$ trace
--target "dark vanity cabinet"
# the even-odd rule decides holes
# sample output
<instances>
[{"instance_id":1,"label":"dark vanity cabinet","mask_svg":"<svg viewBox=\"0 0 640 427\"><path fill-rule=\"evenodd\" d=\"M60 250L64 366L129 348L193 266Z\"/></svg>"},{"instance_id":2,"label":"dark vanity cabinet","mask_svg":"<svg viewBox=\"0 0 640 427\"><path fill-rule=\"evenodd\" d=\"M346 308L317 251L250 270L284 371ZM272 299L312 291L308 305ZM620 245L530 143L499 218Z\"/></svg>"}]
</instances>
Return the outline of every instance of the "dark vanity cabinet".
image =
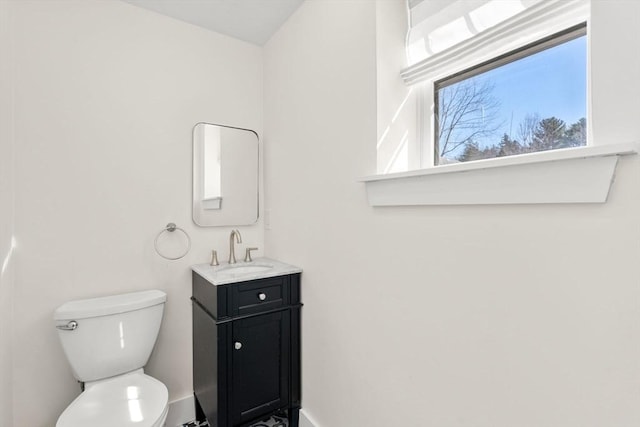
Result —
<instances>
[{"instance_id":1,"label":"dark vanity cabinet","mask_svg":"<svg viewBox=\"0 0 640 427\"><path fill-rule=\"evenodd\" d=\"M193 382L198 422L208 420L210 427L234 427L247 426L271 415L282 415L288 418L289 426L297 427L300 405L300 273L220 285L215 286L194 271L193 276Z\"/></svg>"}]
</instances>

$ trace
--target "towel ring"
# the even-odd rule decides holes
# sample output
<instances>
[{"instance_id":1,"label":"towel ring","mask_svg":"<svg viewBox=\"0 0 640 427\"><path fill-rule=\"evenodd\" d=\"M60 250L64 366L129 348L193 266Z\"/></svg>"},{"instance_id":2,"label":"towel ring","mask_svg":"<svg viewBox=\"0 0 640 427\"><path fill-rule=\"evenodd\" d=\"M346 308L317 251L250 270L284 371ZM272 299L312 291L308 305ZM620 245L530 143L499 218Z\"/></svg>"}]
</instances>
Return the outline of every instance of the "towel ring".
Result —
<instances>
[{"instance_id":1,"label":"towel ring","mask_svg":"<svg viewBox=\"0 0 640 427\"><path fill-rule=\"evenodd\" d=\"M177 260L182 258L187 255L190 250L191 246L191 241L190 237L187 232L183 228L177 227L175 223L168 223L164 229L159 232L154 241L154 247L157 254L164 258L168 260ZM169 257L162 254L158 248L158 240L163 233L168 232L172 233L177 230L181 232L185 235L186 239L187 237L188 245L186 250L182 255L175 257Z\"/></svg>"}]
</instances>

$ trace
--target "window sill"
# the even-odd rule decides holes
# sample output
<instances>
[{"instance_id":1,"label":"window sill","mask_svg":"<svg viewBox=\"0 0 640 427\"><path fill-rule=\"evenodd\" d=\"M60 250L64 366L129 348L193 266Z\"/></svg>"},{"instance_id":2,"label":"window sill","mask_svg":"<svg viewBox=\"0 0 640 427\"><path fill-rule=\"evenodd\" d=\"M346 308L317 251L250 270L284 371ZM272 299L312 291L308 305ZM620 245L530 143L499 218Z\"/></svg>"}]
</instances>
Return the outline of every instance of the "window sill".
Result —
<instances>
[{"instance_id":1,"label":"window sill","mask_svg":"<svg viewBox=\"0 0 640 427\"><path fill-rule=\"evenodd\" d=\"M450 205L572 203L602 203L606 201L614 177L618 156L636 154L640 151L640 143L627 143L573 148L464 163L452 164L401 173L369 176L359 179L366 184L369 204L373 206Z\"/></svg>"}]
</instances>

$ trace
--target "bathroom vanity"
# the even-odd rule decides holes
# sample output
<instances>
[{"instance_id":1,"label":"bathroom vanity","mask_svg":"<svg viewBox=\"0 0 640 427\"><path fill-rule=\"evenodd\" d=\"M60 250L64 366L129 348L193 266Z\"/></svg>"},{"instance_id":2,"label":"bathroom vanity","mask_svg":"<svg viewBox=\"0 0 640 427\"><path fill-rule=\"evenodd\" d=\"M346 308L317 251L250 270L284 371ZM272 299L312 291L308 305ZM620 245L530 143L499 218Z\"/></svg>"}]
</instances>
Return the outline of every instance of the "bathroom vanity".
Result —
<instances>
[{"instance_id":1,"label":"bathroom vanity","mask_svg":"<svg viewBox=\"0 0 640 427\"><path fill-rule=\"evenodd\" d=\"M248 263L226 264L214 267L207 264L193 266L192 298L193 312L193 381L197 421L208 420L211 427L235 427L246 426L274 414L286 414L290 427L297 427L300 407L300 289L301 268L265 258L261 258Z\"/></svg>"}]
</instances>

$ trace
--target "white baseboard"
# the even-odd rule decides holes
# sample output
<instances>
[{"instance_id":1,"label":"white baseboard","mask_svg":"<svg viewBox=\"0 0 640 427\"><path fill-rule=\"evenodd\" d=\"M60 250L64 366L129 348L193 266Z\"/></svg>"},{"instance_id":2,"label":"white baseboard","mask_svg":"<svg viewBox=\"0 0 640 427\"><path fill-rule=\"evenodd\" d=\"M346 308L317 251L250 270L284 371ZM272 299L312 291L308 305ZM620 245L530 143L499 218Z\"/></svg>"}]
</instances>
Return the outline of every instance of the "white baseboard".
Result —
<instances>
[{"instance_id":1,"label":"white baseboard","mask_svg":"<svg viewBox=\"0 0 640 427\"><path fill-rule=\"evenodd\" d=\"M308 415L304 409L301 409L300 414L300 427L320 427L316 422L312 420L312 418Z\"/></svg>"},{"instance_id":2,"label":"white baseboard","mask_svg":"<svg viewBox=\"0 0 640 427\"><path fill-rule=\"evenodd\" d=\"M186 423L195 420L195 404L193 395L181 399L179 399L169 403L169 409L167 419L165 425L167 427L179 427Z\"/></svg>"}]
</instances>

